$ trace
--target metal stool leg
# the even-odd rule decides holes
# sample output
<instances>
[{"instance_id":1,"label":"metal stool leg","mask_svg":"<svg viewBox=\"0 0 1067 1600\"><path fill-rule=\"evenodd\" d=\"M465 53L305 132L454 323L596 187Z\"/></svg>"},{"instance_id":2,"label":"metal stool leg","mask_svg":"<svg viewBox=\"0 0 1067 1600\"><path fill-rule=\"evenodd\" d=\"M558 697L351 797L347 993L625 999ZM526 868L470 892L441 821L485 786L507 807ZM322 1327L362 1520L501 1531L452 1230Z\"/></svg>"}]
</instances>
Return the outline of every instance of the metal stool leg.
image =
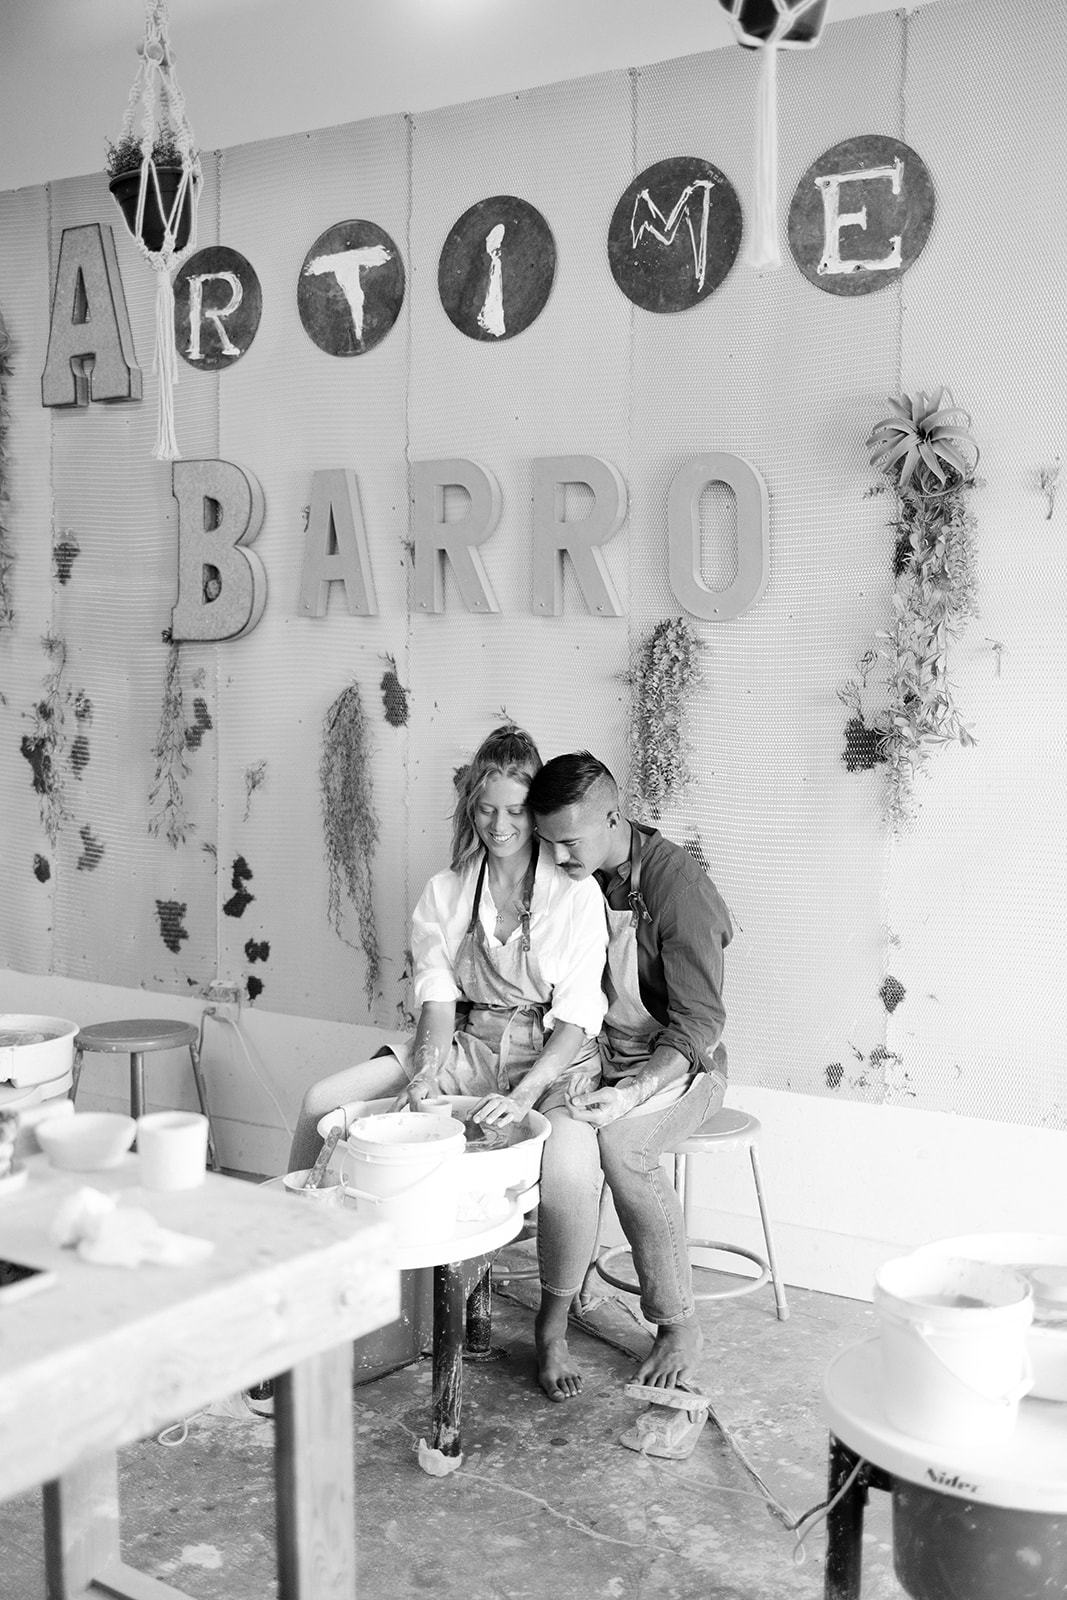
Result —
<instances>
[{"instance_id":1,"label":"metal stool leg","mask_svg":"<svg viewBox=\"0 0 1067 1600\"><path fill-rule=\"evenodd\" d=\"M145 1105L144 1084L144 1070L143 1051L131 1051L130 1056L130 1115L136 1119L144 1114Z\"/></svg>"},{"instance_id":2,"label":"metal stool leg","mask_svg":"<svg viewBox=\"0 0 1067 1600\"><path fill-rule=\"evenodd\" d=\"M785 1294L785 1287L780 1278L772 1240L771 1228L765 1204L756 1145L752 1144L750 1148L751 1165L765 1241L768 1263L773 1286L778 1320L783 1321L789 1318L790 1313Z\"/></svg>"},{"instance_id":3,"label":"metal stool leg","mask_svg":"<svg viewBox=\"0 0 1067 1600\"><path fill-rule=\"evenodd\" d=\"M188 1045L200 1109L208 1123L208 1161L213 1172L220 1170L219 1162L213 1127L207 1100L206 1084L202 1073L198 1046L194 1041Z\"/></svg>"}]
</instances>

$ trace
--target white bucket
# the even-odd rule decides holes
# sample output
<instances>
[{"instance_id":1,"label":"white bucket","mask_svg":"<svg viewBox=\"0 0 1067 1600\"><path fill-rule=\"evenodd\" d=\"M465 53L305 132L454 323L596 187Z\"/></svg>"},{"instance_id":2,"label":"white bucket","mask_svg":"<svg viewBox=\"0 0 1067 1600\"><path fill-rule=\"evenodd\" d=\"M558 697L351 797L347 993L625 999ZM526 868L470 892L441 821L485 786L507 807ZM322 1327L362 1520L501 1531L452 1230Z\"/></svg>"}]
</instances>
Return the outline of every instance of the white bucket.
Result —
<instances>
[{"instance_id":1,"label":"white bucket","mask_svg":"<svg viewBox=\"0 0 1067 1600\"><path fill-rule=\"evenodd\" d=\"M425 1117L405 1112L360 1117L349 1129L343 1177L348 1194L355 1197L359 1207L392 1224L398 1241L404 1243L432 1243L449 1237L456 1229L460 1164L465 1144L463 1125L448 1117Z\"/></svg>"},{"instance_id":2,"label":"white bucket","mask_svg":"<svg viewBox=\"0 0 1067 1600\"><path fill-rule=\"evenodd\" d=\"M874 1303L880 1318L884 1382L883 1403L889 1421L900 1430L924 1441L961 1447L978 1446L1007 1439L1015 1426L1019 1401L1032 1385L1032 1370L1026 1348L1026 1333L1034 1307L1030 1285L1018 1274L1001 1265L918 1253L887 1262L876 1275Z\"/></svg>"}]
</instances>

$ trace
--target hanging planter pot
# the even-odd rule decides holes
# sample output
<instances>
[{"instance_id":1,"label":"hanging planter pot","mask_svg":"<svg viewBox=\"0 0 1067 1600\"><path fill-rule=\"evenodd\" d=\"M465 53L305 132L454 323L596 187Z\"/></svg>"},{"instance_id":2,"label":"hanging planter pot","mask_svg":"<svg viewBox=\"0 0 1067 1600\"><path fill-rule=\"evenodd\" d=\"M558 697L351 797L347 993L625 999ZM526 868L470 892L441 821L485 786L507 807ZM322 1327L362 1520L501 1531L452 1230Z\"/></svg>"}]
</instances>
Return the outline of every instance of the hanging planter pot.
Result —
<instances>
[{"instance_id":1,"label":"hanging planter pot","mask_svg":"<svg viewBox=\"0 0 1067 1600\"><path fill-rule=\"evenodd\" d=\"M139 231L137 221L141 184L141 170L128 171L111 178L108 187L120 209L129 232L150 252L156 253L163 249L166 237L167 220L174 216L174 208L184 177L183 166L154 166L159 189L158 197L150 177L146 187L144 210ZM191 237L193 222L193 194L191 185L187 182L176 219L173 247L177 252L183 250Z\"/></svg>"},{"instance_id":2,"label":"hanging planter pot","mask_svg":"<svg viewBox=\"0 0 1067 1600\"><path fill-rule=\"evenodd\" d=\"M203 175L175 72L168 32L167 0L146 0L145 38L138 50L140 60L117 143L108 142L107 170L110 190L121 210L130 235L157 276L155 369L159 380L159 426L154 456L169 461L181 458L175 433L173 389L179 378L174 329L173 271L196 246L197 211ZM141 112L141 133L133 132L138 107Z\"/></svg>"}]
</instances>

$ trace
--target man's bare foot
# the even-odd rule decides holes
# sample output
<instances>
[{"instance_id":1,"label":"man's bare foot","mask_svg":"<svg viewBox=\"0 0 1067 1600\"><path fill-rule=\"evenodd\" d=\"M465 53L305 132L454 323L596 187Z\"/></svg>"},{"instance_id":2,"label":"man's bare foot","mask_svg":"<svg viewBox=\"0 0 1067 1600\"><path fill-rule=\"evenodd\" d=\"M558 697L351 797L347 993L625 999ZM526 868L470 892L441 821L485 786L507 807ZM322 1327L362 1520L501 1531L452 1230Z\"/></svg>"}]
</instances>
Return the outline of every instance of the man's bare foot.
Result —
<instances>
[{"instance_id":1,"label":"man's bare foot","mask_svg":"<svg viewBox=\"0 0 1067 1600\"><path fill-rule=\"evenodd\" d=\"M559 1403L579 1395L582 1387L580 1371L570 1355L567 1340L559 1337L536 1340L538 1381L549 1399Z\"/></svg>"},{"instance_id":2,"label":"man's bare foot","mask_svg":"<svg viewBox=\"0 0 1067 1600\"><path fill-rule=\"evenodd\" d=\"M676 1387L691 1375L703 1349L703 1338L695 1316L687 1322L660 1326L649 1354L639 1367L636 1376L637 1383L657 1387Z\"/></svg>"}]
</instances>

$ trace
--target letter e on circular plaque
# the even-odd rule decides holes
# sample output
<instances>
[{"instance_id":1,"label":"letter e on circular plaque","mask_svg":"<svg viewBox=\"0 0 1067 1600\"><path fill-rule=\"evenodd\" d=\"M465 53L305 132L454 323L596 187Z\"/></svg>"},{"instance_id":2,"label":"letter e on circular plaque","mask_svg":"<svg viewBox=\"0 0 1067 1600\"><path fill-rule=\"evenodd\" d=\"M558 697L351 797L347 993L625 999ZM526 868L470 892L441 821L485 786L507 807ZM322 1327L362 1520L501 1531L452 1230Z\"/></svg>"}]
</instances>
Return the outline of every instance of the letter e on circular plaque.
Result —
<instances>
[{"instance_id":1,"label":"letter e on circular plaque","mask_svg":"<svg viewBox=\"0 0 1067 1600\"><path fill-rule=\"evenodd\" d=\"M296 291L300 318L308 337L324 352L341 358L367 353L389 333L399 315L405 292L405 272L399 249L389 235L371 221L352 219L333 225L319 236L303 261Z\"/></svg>"},{"instance_id":2,"label":"letter e on circular plaque","mask_svg":"<svg viewBox=\"0 0 1067 1600\"><path fill-rule=\"evenodd\" d=\"M686 310L706 298L725 280L738 254L742 235L742 211L737 193L721 171L700 157L678 157L664 160L646 169L631 183L616 205L608 231L609 265L618 287L634 304L658 314Z\"/></svg>"},{"instance_id":3,"label":"letter e on circular plaque","mask_svg":"<svg viewBox=\"0 0 1067 1600\"><path fill-rule=\"evenodd\" d=\"M809 167L793 195L788 220L789 245L800 271L815 286L826 293L853 296L867 294L888 286L903 275L918 257L929 237L936 207L932 177L922 159L907 145L889 136L865 135L846 140L830 148Z\"/></svg>"},{"instance_id":4,"label":"letter e on circular plaque","mask_svg":"<svg viewBox=\"0 0 1067 1600\"><path fill-rule=\"evenodd\" d=\"M546 304L555 278L556 252L553 235L543 215L532 205L516 196L502 195L485 199L468 209L452 226L440 254L437 286L442 306L454 326L470 338L485 342L501 342L523 331L537 319Z\"/></svg>"},{"instance_id":5,"label":"letter e on circular plaque","mask_svg":"<svg viewBox=\"0 0 1067 1600\"><path fill-rule=\"evenodd\" d=\"M238 252L225 246L211 246L198 251L182 264L174 279L175 344L180 355L195 369L214 371L230 366L248 350L256 334L262 311L262 293L258 277L248 260Z\"/></svg>"}]
</instances>

